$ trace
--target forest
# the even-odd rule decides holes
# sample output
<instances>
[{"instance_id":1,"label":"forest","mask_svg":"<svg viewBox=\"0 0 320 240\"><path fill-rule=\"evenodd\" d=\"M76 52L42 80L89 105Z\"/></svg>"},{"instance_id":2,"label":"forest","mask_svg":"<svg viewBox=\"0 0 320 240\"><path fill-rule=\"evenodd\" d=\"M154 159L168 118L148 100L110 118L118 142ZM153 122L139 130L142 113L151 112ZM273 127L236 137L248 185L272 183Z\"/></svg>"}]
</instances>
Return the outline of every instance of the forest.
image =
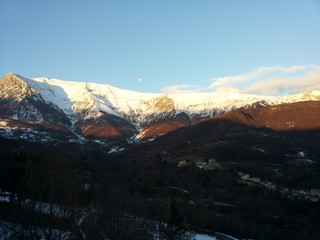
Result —
<instances>
[{"instance_id":1,"label":"forest","mask_svg":"<svg viewBox=\"0 0 320 240\"><path fill-rule=\"evenodd\" d=\"M103 149L91 148L74 144L63 144L53 145L46 143L42 144L1 138L0 183L0 234L11 239L167 239L193 239L194 233L199 232L210 234L221 232L243 239L319 239L320 222L318 217L320 213L319 198L306 198L306 193L295 189L315 189L320 183L319 164L309 165L285 160L281 165L277 159L272 162L261 159L255 161L256 156L246 155L247 161L235 158L234 162L224 161L220 158L216 160L208 160L198 147L183 151L175 150L176 156L162 150L160 145L155 149L152 144L130 149L120 154L107 154ZM243 149L238 145L233 145L232 153L239 155ZM188 159L181 162L174 159ZM278 174L272 174L276 168Z\"/></svg>"}]
</instances>

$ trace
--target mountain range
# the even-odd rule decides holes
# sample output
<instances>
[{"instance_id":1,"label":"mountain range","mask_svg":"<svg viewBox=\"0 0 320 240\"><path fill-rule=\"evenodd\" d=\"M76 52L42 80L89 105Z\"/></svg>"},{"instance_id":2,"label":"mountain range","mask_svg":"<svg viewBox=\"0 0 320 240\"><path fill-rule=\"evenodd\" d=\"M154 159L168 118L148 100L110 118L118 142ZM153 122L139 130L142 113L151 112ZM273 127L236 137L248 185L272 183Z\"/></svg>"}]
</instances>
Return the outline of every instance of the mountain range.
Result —
<instances>
[{"instance_id":1,"label":"mountain range","mask_svg":"<svg viewBox=\"0 0 320 240\"><path fill-rule=\"evenodd\" d=\"M313 115L319 112L320 94L319 90L281 97L251 95L247 94L222 92L187 92L170 94L158 93L143 93L125 90L104 84L65 81L48 78L27 78L14 73L10 73L0 79L0 136L8 138L16 138L44 142L53 141L76 142L82 143L90 141L104 145L119 143L130 143L142 141L148 141L182 127L187 127L212 118L229 119L252 126L270 128L277 130L297 130L320 127L317 117L310 119L309 114ZM292 111L287 109L301 109L298 111Z\"/></svg>"}]
</instances>

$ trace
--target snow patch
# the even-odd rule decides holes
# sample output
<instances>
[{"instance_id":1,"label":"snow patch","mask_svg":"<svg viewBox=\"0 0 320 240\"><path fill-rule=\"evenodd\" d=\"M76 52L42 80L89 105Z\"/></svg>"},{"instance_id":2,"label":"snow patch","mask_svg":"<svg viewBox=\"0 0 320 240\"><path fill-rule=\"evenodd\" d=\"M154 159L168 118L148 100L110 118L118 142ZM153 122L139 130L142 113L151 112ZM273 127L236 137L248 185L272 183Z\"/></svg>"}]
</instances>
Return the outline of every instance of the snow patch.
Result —
<instances>
[{"instance_id":1,"label":"snow patch","mask_svg":"<svg viewBox=\"0 0 320 240\"><path fill-rule=\"evenodd\" d=\"M196 234L194 238L196 240L216 240L216 238L215 237L203 234Z\"/></svg>"},{"instance_id":2,"label":"snow patch","mask_svg":"<svg viewBox=\"0 0 320 240\"><path fill-rule=\"evenodd\" d=\"M229 235L218 232L215 232L216 237L219 239L222 238L220 239L235 240L240 240Z\"/></svg>"},{"instance_id":3,"label":"snow patch","mask_svg":"<svg viewBox=\"0 0 320 240\"><path fill-rule=\"evenodd\" d=\"M108 153L110 154L113 153L117 153L122 151L126 149L125 148L121 148L118 146L113 146L109 151Z\"/></svg>"},{"instance_id":4,"label":"snow patch","mask_svg":"<svg viewBox=\"0 0 320 240\"><path fill-rule=\"evenodd\" d=\"M94 140L94 142L103 146L107 145L104 143L106 142L104 142L100 140Z\"/></svg>"},{"instance_id":5,"label":"snow patch","mask_svg":"<svg viewBox=\"0 0 320 240\"><path fill-rule=\"evenodd\" d=\"M12 137L13 136L12 129L7 127L1 127L0 125L0 134L7 137Z\"/></svg>"},{"instance_id":6,"label":"snow patch","mask_svg":"<svg viewBox=\"0 0 320 240\"><path fill-rule=\"evenodd\" d=\"M309 159L304 159L305 161L310 163L314 163L314 161Z\"/></svg>"},{"instance_id":7,"label":"snow patch","mask_svg":"<svg viewBox=\"0 0 320 240\"><path fill-rule=\"evenodd\" d=\"M265 153L265 150L261 148L257 147L253 147L251 148L260 152Z\"/></svg>"},{"instance_id":8,"label":"snow patch","mask_svg":"<svg viewBox=\"0 0 320 240\"><path fill-rule=\"evenodd\" d=\"M1 188L0 191L0 202L10 202L12 194L11 192L3 191Z\"/></svg>"}]
</instances>

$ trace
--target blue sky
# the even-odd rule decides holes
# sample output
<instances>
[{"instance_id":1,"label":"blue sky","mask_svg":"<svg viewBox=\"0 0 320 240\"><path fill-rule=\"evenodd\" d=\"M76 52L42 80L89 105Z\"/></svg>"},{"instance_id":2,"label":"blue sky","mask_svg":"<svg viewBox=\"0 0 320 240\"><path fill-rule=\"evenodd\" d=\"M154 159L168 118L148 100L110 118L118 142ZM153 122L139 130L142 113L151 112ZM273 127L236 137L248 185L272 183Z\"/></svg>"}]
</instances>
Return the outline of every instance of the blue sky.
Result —
<instances>
[{"instance_id":1,"label":"blue sky","mask_svg":"<svg viewBox=\"0 0 320 240\"><path fill-rule=\"evenodd\" d=\"M69 80L103 83L127 89L144 92L207 91L227 90L259 94L271 94L278 95L320 88L320 0L272 0L266 1L244 0L199 0L135 0L119 1L58 0L52 1L30 0L0 0L0 49L1 55L0 76L13 72L28 77L48 77ZM300 82L307 82L302 87ZM264 87L260 92L259 87Z\"/></svg>"}]
</instances>

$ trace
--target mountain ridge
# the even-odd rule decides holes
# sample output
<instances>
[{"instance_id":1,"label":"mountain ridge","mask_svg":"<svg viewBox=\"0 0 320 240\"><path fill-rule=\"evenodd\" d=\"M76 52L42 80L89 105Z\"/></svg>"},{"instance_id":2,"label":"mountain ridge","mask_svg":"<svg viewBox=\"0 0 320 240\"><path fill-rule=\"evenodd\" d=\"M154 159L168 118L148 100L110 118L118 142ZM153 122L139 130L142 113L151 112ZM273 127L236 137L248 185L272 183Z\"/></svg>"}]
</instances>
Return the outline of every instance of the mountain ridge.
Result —
<instances>
[{"instance_id":1,"label":"mountain ridge","mask_svg":"<svg viewBox=\"0 0 320 240\"><path fill-rule=\"evenodd\" d=\"M236 93L204 92L167 94L163 93L141 93L118 88L105 84L101 84L81 82L72 82L48 78L27 78L14 73L10 73L4 77L0 79L0 85L3 89L0 95L0 106L4 113L0 115L3 123L7 119L20 120L32 122L36 119L43 124L59 125L80 141L89 138L103 140L114 138L121 138L127 141L151 139L180 127L191 125L201 120L220 115L231 110L251 108L262 108L275 105L309 101L320 101L320 90L281 97L260 96ZM21 118L21 112L30 118ZM7 109L17 109L12 112Z\"/></svg>"}]
</instances>

